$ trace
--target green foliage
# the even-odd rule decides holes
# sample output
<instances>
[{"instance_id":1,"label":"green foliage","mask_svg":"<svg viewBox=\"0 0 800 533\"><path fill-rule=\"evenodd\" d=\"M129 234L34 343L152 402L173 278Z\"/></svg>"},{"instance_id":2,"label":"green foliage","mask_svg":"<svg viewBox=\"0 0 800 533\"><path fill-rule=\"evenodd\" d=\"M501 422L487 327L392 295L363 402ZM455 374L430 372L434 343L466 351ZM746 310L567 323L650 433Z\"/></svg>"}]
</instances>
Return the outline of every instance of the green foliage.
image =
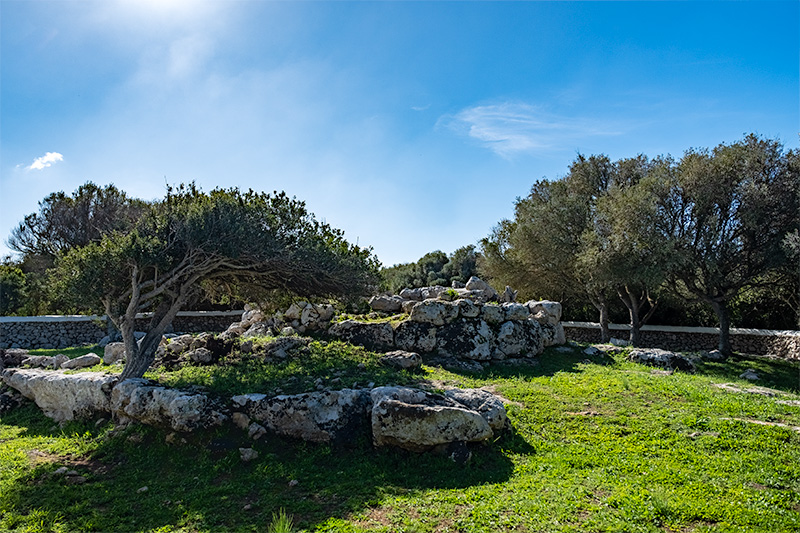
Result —
<instances>
[{"instance_id":1,"label":"green foliage","mask_svg":"<svg viewBox=\"0 0 800 533\"><path fill-rule=\"evenodd\" d=\"M738 319L759 320L780 326L786 323L779 319L800 310L800 272L794 244L800 223L800 171L797 152L784 152L781 143L751 135L732 145L721 144L712 150L690 150L677 162L667 156L649 160L644 156L612 162L606 156L577 157L564 179L536 182L528 196L516 201L514 219L502 221L482 243L485 273L499 285L507 284L519 289L522 297L557 299L581 308L588 299L600 312L601 318L617 311L609 311L611 294L617 294L627 310L634 331L651 315L662 319L686 314L684 302L658 314L653 306L669 292L711 305L724 332L730 327L731 312ZM744 309L740 294L750 289L749 301L764 302L762 313ZM771 313L778 318L764 321Z\"/></svg>"},{"instance_id":2,"label":"green foliage","mask_svg":"<svg viewBox=\"0 0 800 533\"><path fill-rule=\"evenodd\" d=\"M781 143L751 135L731 145L722 144L711 150L689 150L677 165L674 179L662 203L663 213L661 223L664 235L675 251L676 267L671 269L672 287L683 295L709 304L717 315L721 326L720 351L731 353L727 332L730 325L730 303L744 289L758 286L767 279L770 272L786 264L788 260L784 245L787 234L798 225L800 206L800 169L794 152L784 153Z\"/></svg>"},{"instance_id":3,"label":"green foliage","mask_svg":"<svg viewBox=\"0 0 800 533\"><path fill-rule=\"evenodd\" d=\"M0 315L7 316L15 313L23 307L26 294L26 279L24 274L21 269L16 266L5 264L0 264Z\"/></svg>"},{"instance_id":4,"label":"green foliage","mask_svg":"<svg viewBox=\"0 0 800 533\"><path fill-rule=\"evenodd\" d=\"M448 257L445 253L438 250L427 254L414 263L401 264L382 269L381 273L385 287L395 294L404 288L414 288L437 285L448 286L454 281L465 283L471 277L477 274L479 255L472 244L459 248Z\"/></svg>"},{"instance_id":5,"label":"green foliage","mask_svg":"<svg viewBox=\"0 0 800 533\"><path fill-rule=\"evenodd\" d=\"M214 294L247 295L252 300L276 290L307 296L330 297L355 297L373 292L377 281L378 263L369 250L350 245L339 230L315 220L303 203L282 193L269 194L218 188L206 194L192 184L169 189L165 199L150 206L132 230L105 235L100 241L73 248L60 256L51 276L59 294L83 308L103 310L121 331L129 357L123 377L140 377L151 362L162 333L178 311L204 291ZM155 312L148 333L140 345L133 341L134 314L148 310Z\"/></svg>"},{"instance_id":6,"label":"green foliage","mask_svg":"<svg viewBox=\"0 0 800 533\"><path fill-rule=\"evenodd\" d=\"M30 315L65 312L85 312L91 309L75 307L74 302L65 301L54 289L47 275L47 270L53 267L56 257L73 248L99 242L104 236L116 231L126 231L132 227L146 208L146 203L140 200L132 199L112 185L100 187L88 181L69 196L62 192L52 193L39 203L39 211L28 215L11 233L8 242L10 248L22 254L18 265L26 275L26 300L19 313Z\"/></svg>"},{"instance_id":7,"label":"green foliage","mask_svg":"<svg viewBox=\"0 0 800 533\"><path fill-rule=\"evenodd\" d=\"M286 513L285 509L280 508L277 513L272 513L272 521L268 529L268 533L291 533L294 531L293 524L293 520L292 516Z\"/></svg>"},{"instance_id":8,"label":"green foliage","mask_svg":"<svg viewBox=\"0 0 800 533\"><path fill-rule=\"evenodd\" d=\"M50 194L43 201L39 202L39 212L28 215L12 232L8 242L10 248L25 255L41 256L51 258L74 247L83 246L93 242L98 242L103 236L118 231L126 231L131 228L146 208L146 203L140 200L132 199L113 185L108 185L101 188L90 181L79 187L70 197L62 191Z\"/></svg>"}]
</instances>

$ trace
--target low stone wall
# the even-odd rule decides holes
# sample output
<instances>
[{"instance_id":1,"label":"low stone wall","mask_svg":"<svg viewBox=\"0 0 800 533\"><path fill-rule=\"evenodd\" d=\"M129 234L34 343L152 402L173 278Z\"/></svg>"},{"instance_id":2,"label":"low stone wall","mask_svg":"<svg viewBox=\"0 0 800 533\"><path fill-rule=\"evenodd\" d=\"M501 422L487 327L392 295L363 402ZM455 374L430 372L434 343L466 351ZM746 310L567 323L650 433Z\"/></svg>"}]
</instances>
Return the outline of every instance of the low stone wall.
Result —
<instances>
[{"instance_id":1,"label":"low stone wall","mask_svg":"<svg viewBox=\"0 0 800 533\"><path fill-rule=\"evenodd\" d=\"M94 344L100 341L107 333L105 316L62 315L58 316L14 317L0 317L0 348L23 348L27 349L48 348L63 348ZM203 311L199 312L180 312L173 322L171 331L191 333L206 331L215 332L223 331L233 322L239 320L243 311ZM148 325L149 314L142 314L137 317L137 329L143 329Z\"/></svg>"},{"instance_id":2,"label":"low stone wall","mask_svg":"<svg viewBox=\"0 0 800 533\"><path fill-rule=\"evenodd\" d=\"M645 325L641 330L641 343L643 347L655 347L675 351L709 351L718 348L719 328ZM800 331L784 331L731 328L731 344L734 351L748 354L777 356L786 359L800 359ZM567 340L582 342L600 342L600 327L598 323L578 322L562 322ZM612 336L627 340L630 326L613 324L609 326Z\"/></svg>"},{"instance_id":3,"label":"low stone wall","mask_svg":"<svg viewBox=\"0 0 800 533\"><path fill-rule=\"evenodd\" d=\"M442 356L477 361L503 360L507 358L534 357L540 354L545 347L565 342L563 329L560 324L561 303L546 301L532 301L525 303L484 304L466 299L460 299L453 302L434 299L426 299L413 305L408 319L394 324L387 322L363 322L348 320L331 325L327 332L330 336L372 349L383 350L396 349L421 353L438 352Z\"/></svg>"}]
</instances>

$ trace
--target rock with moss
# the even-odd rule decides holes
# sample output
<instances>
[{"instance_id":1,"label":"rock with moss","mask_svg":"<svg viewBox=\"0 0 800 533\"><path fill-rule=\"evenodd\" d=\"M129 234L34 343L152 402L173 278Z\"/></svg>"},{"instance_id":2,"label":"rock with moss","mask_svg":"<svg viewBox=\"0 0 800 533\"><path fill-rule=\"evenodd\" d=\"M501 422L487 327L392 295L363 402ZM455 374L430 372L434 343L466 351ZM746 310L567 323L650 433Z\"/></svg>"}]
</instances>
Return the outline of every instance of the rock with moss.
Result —
<instances>
[{"instance_id":1,"label":"rock with moss","mask_svg":"<svg viewBox=\"0 0 800 533\"><path fill-rule=\"evenodd\" d=\"M341 340L366 347L372 349L385 349L393 347L394 343L394 331L390 323L386 322L360 322L352 320L345 320L345 321L334 324L328 329L328 334Z\"/></svg>"},{"instance_id":2,"label":"rock with moss","mask_svg":"<svg viewBox=\"0 0 800 533\"><path fill-rule=\"evenodd\" d=\"M134 378L123 381L112 389L110 405L112 413L121 421L133 420L145 424L160 427L168 427L176 431L188 432L197 429L219 426L230 418L225 408L204 394L189 392L150 384L146 379Z\"/></svg>"},{"instance_id":3,"label":"rock with moss","mask_svg":"<svg viewBox=\"0 0 800 533\"><path fill-rule=\"evenodd\" d=\"M446 396L404 387L379 387L371 390L372 407L370 420L374 445L379 446L393 446L416 452L423 452L456 442L479 442L492 438L494 433L486 419L477 412Z\"/></svg>"},{"instance_id":4,"label":"rock with moss","mask_svg":"<svg viewBox=\"0 0 800 533\"><path fill-rule=\"evenodd\" d=\"M492 359L493 346L495 342L495 334L484 320L474 320L461 319L443 326L437 330L437 348L442 355L477 360L488 360Z\"/></svg>"},{"instance_id":5,"label":"rock with moss","mask_svg":"<svg viewBox=\"0 0 800 533\"><path fill-rule=\"evenodd\" d=\"M395 346L402 350L427 353L435 350L437 346L436 332L437 328L429 324L407 320L399 323L396 327L394 332L395 340Z\"/></svg>"},{"instance_id":6,"label":"rock with moss","mask_svg":"<svg viewBox=\"0 0 800 533\"><path fill-rule=\"evenodd\" d=\"M369 395L365 390L343 389L336 391L324 391L292 395L282 395L271 397L260 395L242 395L233 398L234 404L249 417L271 432L312 442L339 443L351 442L358 436L367 430L367 408L369 401Z\"/></svg>"}]
</instances>

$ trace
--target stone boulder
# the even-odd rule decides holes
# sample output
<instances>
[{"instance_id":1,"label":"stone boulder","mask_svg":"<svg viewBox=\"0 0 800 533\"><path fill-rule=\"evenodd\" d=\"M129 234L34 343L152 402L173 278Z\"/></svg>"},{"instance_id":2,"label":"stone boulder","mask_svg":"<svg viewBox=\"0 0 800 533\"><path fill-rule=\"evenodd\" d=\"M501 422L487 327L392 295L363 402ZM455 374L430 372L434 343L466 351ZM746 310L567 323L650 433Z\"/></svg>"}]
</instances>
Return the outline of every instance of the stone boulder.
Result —
<instances>
[{"instance_id":1,"label":"stone boulder","mask_svg":"<svg viewBox=\"0 0 800 533\"><path fill-rule=\"evenodd\" d=\"M10 387L15 389L27 398L32 400L41 408L45 415L59 422L89 416L96 412L110 412L110 398L112 389L118 380L117 376L91 372L72 374L66 374L62 371L52 371L33 369L6 369L3 374L3 381Z\"/></svg>"},{"instance_id":2,"label":"stone boulder","mask_svg":"<svg viewBox=\"0 0 800 533\"><path fill-rule=\"evenodd\" d=\"M449 289L446 287L437 285L437 286L424 287L421 289L422 299L436 299L440 298L442 294Z\"/></svg>"},{"instance_id":3,"label":"stone boulder","mask_svg":"<svg viewBox=\"0 0 800 533\"><path fill-rule=\"evenodd\" d=\"M62 354L58 354L54 356L29 356L21 362L21 366L27 366L37 368L59 369L65 362L70 361L68 357Z\"/></svg>"},{"instance_id":4,"label":"stone boulder","mask_svg":"<svg viewBox=\"0 0 800 533\"><path fill-rule=\"evenodd\" d=\"M398 296L387 296L382 295L378 296L373 296L369 301L369 305L372 310L376 311L392 313L397 313L401 311L403 299Z\"/></svg>"},{"instance_id":5,"label":"stone boulder","mask_svg":"<svg viewBox=\"0 0 800 533\"><path fill-rule=\"evenodd\" d=\"M324 329L334 316L335 310L333 306L329 304L308 304L301 313L300 318L300 325L305 328L315 330L320 329Z\"/></svg>"},{"instance_id":6,"label":"stone boulder","mask_svg":"<svg viewBox=\"0 0 800 533\"><path fill-rule=\"evenodd\" d=\"M15 391L8 391L0 393L0 415L10 411L18 407L22 404L22 397Z\"/></svg>"},{"instance_id":7,"label":"stone boulder","mask_svg":"<svg viewBox=\"0 0 800 533\"><path fill-rule=\"evenodd\" d=\"M144 424L161 427L168 427L176 431L190 431L200 428L208 428L220 425L228 419L225 409L205 395L152 385L146 379L128 379L116 385L111 392L111 410L121 421L134 420Z\"/></svg>"},{"instance_id":8,"label":"stone boulder","mask_svg":"<svg viewBox=\"0 0 800 533\"><path fill-rule=\"evenodd\" d=\"M377 387L370 392L372 401L371 422L373 441L376 446L396 446L413 452L422 452L453 443L460 442L478 442L490 439L493 435L493 431L486 419L477 412L469 409L460 403L445 396L405 387Z\"/></svg>"},{"instance_id":9,"label":"stone boulder","mask_svg":"<svg viewBox=\"0 0 800 533\"><path fill-rule=\"evenodd\" d=\"M550 301L547 300L539 301L530 300L525 304L528 308L530 312L539 322L554 325L558 324L561 320L562 306L560 302Z\"/></svg>"},{"instance_id":10,"label":"stone boulder","mask_svg":"<svg viewBox=\"0 0 800 533\"><path fill-rule=\"evenodd\" d=\"M402 350L427 353L435 350L437 345L436 332L436 328L427 323L414 322L407 320L398 324L394 331L395 341L395 346Z\"/></svg>"},{"instance_id":11,"label":"stone boulder","mask_svg":"<svg viewBox=\"0 0 800 533\"><path fill-rule=\"evenodd\" d=\"M500 301L508 303L516 302L517 294L518 296L518 291L512 289L510 286L506 286L504 291L500 298Z\"/></svg>"},{"instance_id":12,"label":"stone boulder","mask_svg":"<svg viewBox=\"0 0 800 533\"><path fill-rule=\"evenodd\" d=\"M438 351L443 355L474 360L490 360L492 356L492 349L495 339L495 334L484 320L471 320L461 319L441 327L436 334Z\"/></svg>"},{"instance_id":13,"label":"stone boulder","mask_svg":"<svg viewBox=\"0 0 800 533\"><path fill-rule=\"evenodd\" d=\"M380 363L386 366L402 370L415 370L420 368L422 364L422 359L418 353L400 350L396 350L384 354L379 360Z\"/></svg>"},{"instance_id":14,"label":"stone boulder","mask_svg":"<svg viewBox=\"0 0 800 533\"><path fill-rule=\"evenodd\" d=\"M423 301L422 288L405 288L400 291L399 296L402 300Z\"/></svg>"},{"instance_id":15,"label":"stone boulder","mask_svg":"<svg viewBox=\"0 0 800 533\"><path fill-rule=\"evenodd\" d=\"M458 315L459 306L457 304L431 299L427 299L413 306L409 318L410 321L440 326L453 321Z\"/></svg>"},{"instance_id":16,"label":"stone boulder","mask_svg":"<svg viewBox=\"0 0 800 533\"><path fill-rule=\"evenodd\" d=\"M638 348L632 350L628 357L629 360L637 363L674 370L679 370L693 373L695 369L694 363L683 355L669 351L655 348Z\"/></svg>"},{"instance_id":17,"label":"stone boulder","mask_svg":"<svg viewBox=\"0 0 800 533\"><path fill-rule=\"evenodd\" d=\"M367 410L369 399L368 392L361 390L343 389L336 391L324 391L294 395L284 395L269 397L259 394L242 395L233 397L233 403L253 420L275 433L314 442L344 443L350 441L359 434L364 432L367 426Z\"/></svg>"},{"instance_id":18,"label":"stone boulder","mask_svg":"<svg viewBox=\"0 0 800 533\"><path fill-rule=\"evenodd\" d=\"M291 321L295 320L299 321L301 317L303 310L309 305L308 302L302 301L300 302L293 302L284 314L284 318Z\"/></svg>"},{"instance_id":19,"label":"stone boulder","mask_svg":"<svg viewBox=\"0 0 800 533\"><path fill-rule=\"evenodd\" d=\"M90 353L64 362L61 366L62 369L76 369L92 367L101 363L102 359L94 353Z\"/></svg>"},{"instance_id":20,"label":"stone boulder","mask_svg":"<svg viewBox=\"0 0 800 533\"><path fill-rule=\"evenodd\" d=\"M204 347L201 347L190 351L186 353L186 357L194 363L197 364L209 364L213 362L214 358L212 352L208 349Z\"/></svg>"},{"instance_id":21,"label":"stone boulder","mask_svg":"<svg viewBox=\"0 0 800 533\"><path fill-rule=\"evenodd\" d=\"M262 337L269 336L273 333L271 327L266 323L262 322L258 322L251 325L241 336L243 339L255 337Z\"/></svg>"},{"instance_id":22,"label":"stone boulder","mask_svg":"<svg viewBox=\"0 0 800 533\"><path fill-rule=\"evenodd\" d=\"M481 389L450 389L445 391L445 396L478 413L483 417L494 431L501 431L509 427L510 423L508 419L503 401L497 396L488 391Z\"/></svg>"},{"instance_id":23,"label":"stone boulder","mask_svg":"<svg viewBox=\"0 0 800 533\"><path fill-rule=\"evenodd\" d=\"M305 348L310 343L311 339L303 337L291 336L287 336L274 339L262 347L265 357L269 357L281 359L286 359L295 351Z\"/></svg>"},{"instance_id":24,"label":"stone boulder","mask_svg":"<svg viewBox=\"0 0 800 533\"><path fill-rule=\"evenodd\" d=\"M543 347L553 346L557 346L566 344L566 339L563 324L559 322L557 325L545 324L540 323L543 342Z\"/></svg>"},{"instance_id":25,"label":"stone boulder","mask_svg":"<svg viewBox=\"0 0 800 533\"><path fill-rule=\"evenodd\" d=\"M457 300L454 302L458 309L458 315L463 318L476 318L480 316L481 312L481 307L471 300L462 298Z\"/></svg>"},{"instance_id":26,"label":"stone boulder","mask_svg":"<svg viewBox=\"0 0 800 533\"><path fill-rule=\"evenodd\" d=\"M528 319L530 312L527 305L511 302L501 304L506 322L507 321L520 321Z\"/></svg>"},{"instance_id":27,"label":"stone boulder","mask_svg":"<svg viewBox=\"0 0 800 533\"><path fill-rule=\"evenodd\" d=\"M469 291L482 291L485 301L499 301L499 293L487 283L476 276L472 276L465 284L465 289Z\"/></svg>"},{"instance_id":28,"label":"stone boulder","mask_svg":"<svg viewBox=\"0 0 800 533\"><path fill-rule=\"evenodd\" d=\"M6 368L17 367L21 365L23 360L27 359L29 355L28 351L24 349L14 348L10 348L6 349L0 349L0 368Z\"/></svg>"},{"instance_id":29,"label":"stone boulder","mask_svg":"<svg viewBox=\"0 0 800 533\"><path fill-rule=\"evenodd\" d=\"M106 345L104 349L103 364L110 365L119 362L125 362L126 356L125 345L121 342L111 342Z\"/></svg>"},{"instance_id":30,"label":"stone boulder","mask_svg":"<svg viewBox=\"0 0 800 533\"><path fill-rule=\"evenodd\" d=\"M240 325L245 328L249 327L256 323L264 321L264 314L259 308L246 304L242 315L240 321Z\"/></svg>"},{"instance_id":31,"label":"stone boulder","mask_svg":"<svg viewBox=\"0 0 800 533\"><path fill-rule=\"evenodd\" d=\"M544 348L544 340L540 324L534 320L526 320L522 321L509 321L505 322L501 325L497 335L496 349L493 355L494 359L504 359L508 357L520 356L525 357L533 357L540 354Z\"/></svg>"},{"instance_id":32,"label":"stone boulder","mask_svg":"<svg viewBox=\"0 0 800 533\"><path fill-rule=\"evenodd\" d=\"M494 304L486 304L481 307L481 318L491 325L498 325L505 321L505 310L501 306Z\"/></svg>"},{"instance_id":33,"label":"stone boulder","mask_svg":"<svg viewBox=\"0 0 800 533\"><path fill-rule=\"evenodd\" d=\"M376 323L367 323L350 320L345 321L334 324L328 330L328 334L343 341L364 346L370 349L379 349L392 348L394 341L394 331L392 327L388 322Z\"/></svg>"}]
</instances>

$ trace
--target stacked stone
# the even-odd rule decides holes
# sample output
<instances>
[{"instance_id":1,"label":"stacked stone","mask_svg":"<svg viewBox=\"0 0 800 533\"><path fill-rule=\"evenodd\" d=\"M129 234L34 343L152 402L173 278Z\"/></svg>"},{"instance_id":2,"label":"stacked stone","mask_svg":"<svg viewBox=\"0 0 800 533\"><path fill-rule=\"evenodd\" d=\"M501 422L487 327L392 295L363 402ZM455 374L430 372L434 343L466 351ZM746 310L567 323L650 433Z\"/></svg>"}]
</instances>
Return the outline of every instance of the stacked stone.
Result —
<instances>
[{"instance_id":1,"label":"stacked stone","mask_svg":"<svg viewBox=\"0 0 800 533\"><path fill-rule=\"evenodd\" d=\"M510 302L502 304L481 303L467 299L459 299L451 302L437 299L426 299L411 306L409 318L398 323L378 322L363 322L348 320L334 324L328 329L328 334L345 341L375 349L397 349L423 353L438 352L442 355L479 361L498 360L516 357L533 357L541 353L546 346L565 343L564 330L560 323L561 303L545 301L531 301L524 304Z\"/></svg>"},{"instance_id":2,"label":"stacked stone","mask_svg":"<svg viewBox=\"0 0 800 533\"><path fill-rule=\"evenodd\" d=\"M730 336L732 349L737 352L758 355L768 355L788 359L800 359L800 331L767 331L763 330L759 333L746 333L733 329ZM692 331L696 328L686 328L686 331L660 331L651 329L641 330L641 347L659 348L678 352L709 351L718 348L719 333L704 331ZM578 342L600 343L600 331L598 325L574 324L568 323L565 331L567 339ZM612 336L627 338L628 331L615 329L610 332Z\"/></svg>"},{"instance_id":3,"label":"stacked stone","mask_svg":"<svg viewBox=\"0 0 800 533\"><path fill-rule=\"evenodd\" d=\"M105 335L104 324L90 320L82 319L83 320L34 322L30 321L8 322L0 322L0 348L53 349L65 348L73 346L95 344Z\"/></svg>"}]
</instances>

